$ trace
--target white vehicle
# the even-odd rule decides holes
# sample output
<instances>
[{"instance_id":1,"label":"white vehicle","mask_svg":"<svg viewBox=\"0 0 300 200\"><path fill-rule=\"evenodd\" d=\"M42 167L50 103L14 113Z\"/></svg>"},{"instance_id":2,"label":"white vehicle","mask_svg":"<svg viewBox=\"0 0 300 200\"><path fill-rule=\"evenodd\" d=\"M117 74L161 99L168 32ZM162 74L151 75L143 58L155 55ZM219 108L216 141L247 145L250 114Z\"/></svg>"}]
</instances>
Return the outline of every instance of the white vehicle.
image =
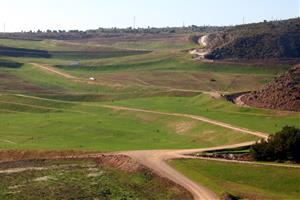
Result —
<instances>
[{"instance_id":1,"label":"white vehicle","mask_svg":"<svg viewBox=\"0 0 300 200\"><path fill-rule=\"evenodd\" d=\"M97 80L93 77L90 77L89 80L93 81Z\"/></svg>"}]
</instances>

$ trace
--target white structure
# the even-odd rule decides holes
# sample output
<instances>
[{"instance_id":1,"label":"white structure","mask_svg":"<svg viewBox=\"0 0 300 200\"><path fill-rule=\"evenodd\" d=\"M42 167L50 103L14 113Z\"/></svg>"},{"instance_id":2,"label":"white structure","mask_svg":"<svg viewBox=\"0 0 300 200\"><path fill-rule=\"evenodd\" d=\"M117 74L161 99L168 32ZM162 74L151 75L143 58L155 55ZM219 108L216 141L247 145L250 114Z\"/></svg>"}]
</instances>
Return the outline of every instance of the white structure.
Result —
<instances>
[{"instance_id":1,"label":"white structure","mask_svg":"<svg viewBox=\"0 0 300 200\"><path fill-rule=\"evenodd\" d=\"M70 63L72 67L73 66L80 66L80 61L74 61Z\"/></svg>"},{"instance_id":2,"label":"white structure","mask_svg":"<svg viewBox=\"0 0 300 200\"><path fill-rule=\"evenodd\" d=\"M93 77L90 77L89 80L93 81L97 80Z\"/></svg>"}]
</instances>

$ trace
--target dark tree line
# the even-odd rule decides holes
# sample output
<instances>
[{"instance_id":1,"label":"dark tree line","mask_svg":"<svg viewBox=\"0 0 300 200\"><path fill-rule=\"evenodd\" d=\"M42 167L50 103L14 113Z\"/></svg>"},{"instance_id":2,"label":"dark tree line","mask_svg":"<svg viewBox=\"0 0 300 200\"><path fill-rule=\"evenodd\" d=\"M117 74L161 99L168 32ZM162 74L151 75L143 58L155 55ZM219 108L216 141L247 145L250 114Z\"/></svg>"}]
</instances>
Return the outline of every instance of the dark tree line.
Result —
<instances>
[{"instance_id":1,"label":"dark tree line","mask_svg":"<svg viewBox=\"0 0 300 200\"><path fill-rule=\"evenodd\" d=\"M256 160L261 161L294 161L298 163L300 162L300 129L293 127L286 126L282 130L278 132L274 135L271 135L268 140L264 140L256 143L256 144L252 146L252 154Z\"/></svg>"}]
</instances>

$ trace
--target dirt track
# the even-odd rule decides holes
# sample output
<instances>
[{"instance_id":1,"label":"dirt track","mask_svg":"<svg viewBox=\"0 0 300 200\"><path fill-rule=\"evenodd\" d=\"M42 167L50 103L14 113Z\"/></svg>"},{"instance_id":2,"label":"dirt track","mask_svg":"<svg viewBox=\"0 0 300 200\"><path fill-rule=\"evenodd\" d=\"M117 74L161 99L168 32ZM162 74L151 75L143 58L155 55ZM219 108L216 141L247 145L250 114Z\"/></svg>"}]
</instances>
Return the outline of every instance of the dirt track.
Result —
<instances>
[{"instance_id":1,"label":"dirt track","mask_svg":"<svg viewBox=\"0 0 300 200\"><path fill-rule=\"evenodd\" d=\"M200 116L193 115L187 114L173 113L156 111L143 109L133 108L118 106L103 105L102 107L118 110L123 110L139 112L151 113L156 114L173 116L190 118L196 120L219 126L237 131L253 135L263 138L267 139L268 138L268 134L266 133L256 131L252 131L248 129L237 127L234 126L229 124L213 120Z\"/></svg>"},{"instance_id":2,"label":"dirt track","mask_svg":"<svg viewBox=\"0 0 300 200\"><path fill-rule=\"evenodd\" d=\"M156 150L138 151L120 152L116 154L126 155L136 160L141 164L149 168L159 175L169 179L182 186L192 193L195 200L201 199L208 200L218 199L218 197L215 193L204 187L194 182L183 175L168 165L166 161L171 159L186 158L196 158L186 154L188 154L206 151L211 150L219 150L229 148L235 148L239 147L248 146L254 143L254 141L249 142L241 143L238 144L226 145L216 147L201 149L174 150ZM106 105L100 105L100 107L117 110L124 110L138 112L152 113L161 115L165 115L190 118L211 124L219 126L233 130L257 136L261 138L267 138L269 134L261 132L253 131L244 128L236 127L230 124L225 123L213 120L200 116L185 114L165 112L156 111L136 108L131 108L127 107ZM30 98L35 98L47 100L47 99L37 97L23 96ZM57 101L55 100L48 100L51 101Z\"/></svg>"},{"instance_id":3,"label":"dirt track","mask_svg":"<svg viewBox=\"0 0 300 200\"><path fill-rule=\"evenodd\" d=\"M192 193L195 200L208 200L219 199L217 195L213 192L206 188L194 182L183 175L168 165L166 161L171 159L186 158L195 158L193 157L185 155L188 154L200 152L211 150L219 150L229 148L234 148L252 145L256 142L252 141L248 142L230 145L225 145L211 148L201 149L175 150L163 150L137 151L125 152L121 153L137 160L142 164L153 170L153 171L161 176L169 179L182 186ZM116 106L109 106L105 105L104 107L119 110L125 110L139 112L144 112L165 115L184 117L202 121L208 123L226 128L253 135L263 138L268 138L268 134L237 127L221 122L216 121L199 116L184 114L163 112L148 110L132 108Z\"/></svg>"},{"instance_id":4,"label":"dirt track","mask_svg":"<svg viewBox=\"0 0 300 200\"><path fill-rule=\"evenodd\" d=\"M120 154L124 154L138 161L142 164L153 170L156 173L161 176L169 179L180 185L189 191L190 191L193 196L195 200L210 200L219 199L217 195L213 192L206 188L194 182L171 167L165 162L170 159L187 158L191 157L184 154L187 154L201 152L209 150L214 150L221 149L238 147L247 146L254 143L252 142L247 142L243 143L231 145L226 145L213 148L201 149L179 150L159 150L139 151L123 152Z\"/></svg>"},{"instance_id":5,"label":"dirt track","mask_svg":"<svg viewBox=\"0 0 300 200\"><path fill-rule=\"evenodd\" d=\"M203 60L207 61L209 60L205 59L205 57L209 52L207 48L206 50L206 48L208 44L208 35L203 35L205 36L200 37L198 41L198 44L203 48L194 49L189 52L190 54L198 56L194 59L197 60Z\"/></svg>"},{"instance_id":6,"label":"dirt track","mask_svg":"<svg viewBox=\"0 0 300 200\"><path fill-rule=\"evenodd\" d=\"M59 75L66 78L73 79L78 79L78 78L69 74L65 73L62 72L53 68L52 68L45 64L31 63L30 64L38 68L42 69L46 71L51 72L55 74Z\"/></svg>"},{"instance_id":7,"label":"dirt track","mask_svg":"<svg viewBox=\"0 0 300 200\"><path fill-rule=\"evenodd\" d=\"M200 38L198 43L204 47L206 47L208 44L207 39L208 41L208 35L205 35Z\"/></svg>"},{"instance_id":8,"label":"dirt track","mask_svg":"<svg viewBox=\"0 0 300 200\"><path fill-rule=\"evenodd\" d=\"M44 71L52 73L75 82L88 84L93 85L106 86L110 86L111 88L111 84L107 84L103 82L95 81L90 81L86 79L80 78L67 73L63 72L60 70L58 70L46 64L36 63L28 63L35 67L43 70ZM202 90L198 90L186 89L169 87L154 85L147 82L143 80L139 79L134 79L139 82L145 87L151 87L155 88L164 89L167 91L172 91L187 92L202 93L210 95L214 97L215 97L217 93L220 97L220 92L217 91L213 92L206 91ZM120 84L116 84L113 86L117 86L117 87L121 86Z\"/></svg>"},{"instance_id":9,"label":"dirt track","mask_svg":"<svg viewBox=\"0 0 300 200\"><path fill-rule=\"evenodd\" d=\"M89 84L91 85L95 85L104 86L102 85L109 86L102 83L93 81L86 79L77 77L67 73L63 72L52 67L46 64L34 63L28 63L35 67L43 70L44 71L52 73L57 75L68 79L74 82L81 83Z\"/></svg>"}]
</instances>

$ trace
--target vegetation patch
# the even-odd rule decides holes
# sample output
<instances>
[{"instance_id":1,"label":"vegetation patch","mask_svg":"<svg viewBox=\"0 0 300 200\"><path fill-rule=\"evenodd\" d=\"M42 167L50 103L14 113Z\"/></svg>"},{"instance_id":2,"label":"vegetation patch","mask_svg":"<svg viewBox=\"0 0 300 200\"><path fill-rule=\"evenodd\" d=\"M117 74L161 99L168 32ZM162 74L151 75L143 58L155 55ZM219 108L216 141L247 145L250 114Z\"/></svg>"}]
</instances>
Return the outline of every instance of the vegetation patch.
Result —
<instances>
[{"instance_id":1,"label":"vegetation patch","mask_svg":"<svg viewBox=\"0 0 300 200\"><path fill-rule=\"evenodd\" d=\"M159 177L146 169L139 171L126 172L96 161L84 159L62 159L58 160L36 160L26 161L22 172L13 169L21 169L22 161L18 162L19 168L7 168L8 163L0 163L0 198L3 199L89 199L164 199L192 199L191 195L182 188L165 179Z\"/></svg>"},{"instance_id":2,"label":"vegetation patch","mask_svg":"<svg viewBox=\"0 0 300 200\"><path fill-rule=\"evenodd\" d=\"M252 152L253 156L256 160L263 161L285 161L300 162L300 129L298 129L294 127L284 127L282 130L271 136L266 140L261 141L252 146Z\"/></svg>"},{"instance_id":3,"label":"vegetation patch","mask_svg":"<svg viewBox=\"0 0 300 200\"><path fill-rule=\"evenodd\" d=\"M13 61L0 59L0 68L18 68L22 67L23 63L15 62Z\"/></svg>"},{"instance_id":4,"label":"vegetation patch","mask_svg":"<svg viewBox=\"0 0 300 200\"><path fill-rule=\"evenodd\" d=\"M216 33L209 36L212 44L212 52L206 56L212 59L226 59L230 58L243 59L269 59L273 58L284 59L299 59L300 53L298 46L300 46L299 39L299 18L288 20L267 22L242 25L233 27L223 32Z\"/></svg>"},{"instance_id":5,"label":"vegetation patch","mask_svg":"<svg viewBox=\"0 0 300 200\"><path fill-rule=\"evenodd\" d=\"M51 56L49 52L48 51L40 50L29 49L21 48L6 47L0 46L0 54L1 56L18 57L26 57L43 58L50 58Z\"/></svg>"}]
</instances>

